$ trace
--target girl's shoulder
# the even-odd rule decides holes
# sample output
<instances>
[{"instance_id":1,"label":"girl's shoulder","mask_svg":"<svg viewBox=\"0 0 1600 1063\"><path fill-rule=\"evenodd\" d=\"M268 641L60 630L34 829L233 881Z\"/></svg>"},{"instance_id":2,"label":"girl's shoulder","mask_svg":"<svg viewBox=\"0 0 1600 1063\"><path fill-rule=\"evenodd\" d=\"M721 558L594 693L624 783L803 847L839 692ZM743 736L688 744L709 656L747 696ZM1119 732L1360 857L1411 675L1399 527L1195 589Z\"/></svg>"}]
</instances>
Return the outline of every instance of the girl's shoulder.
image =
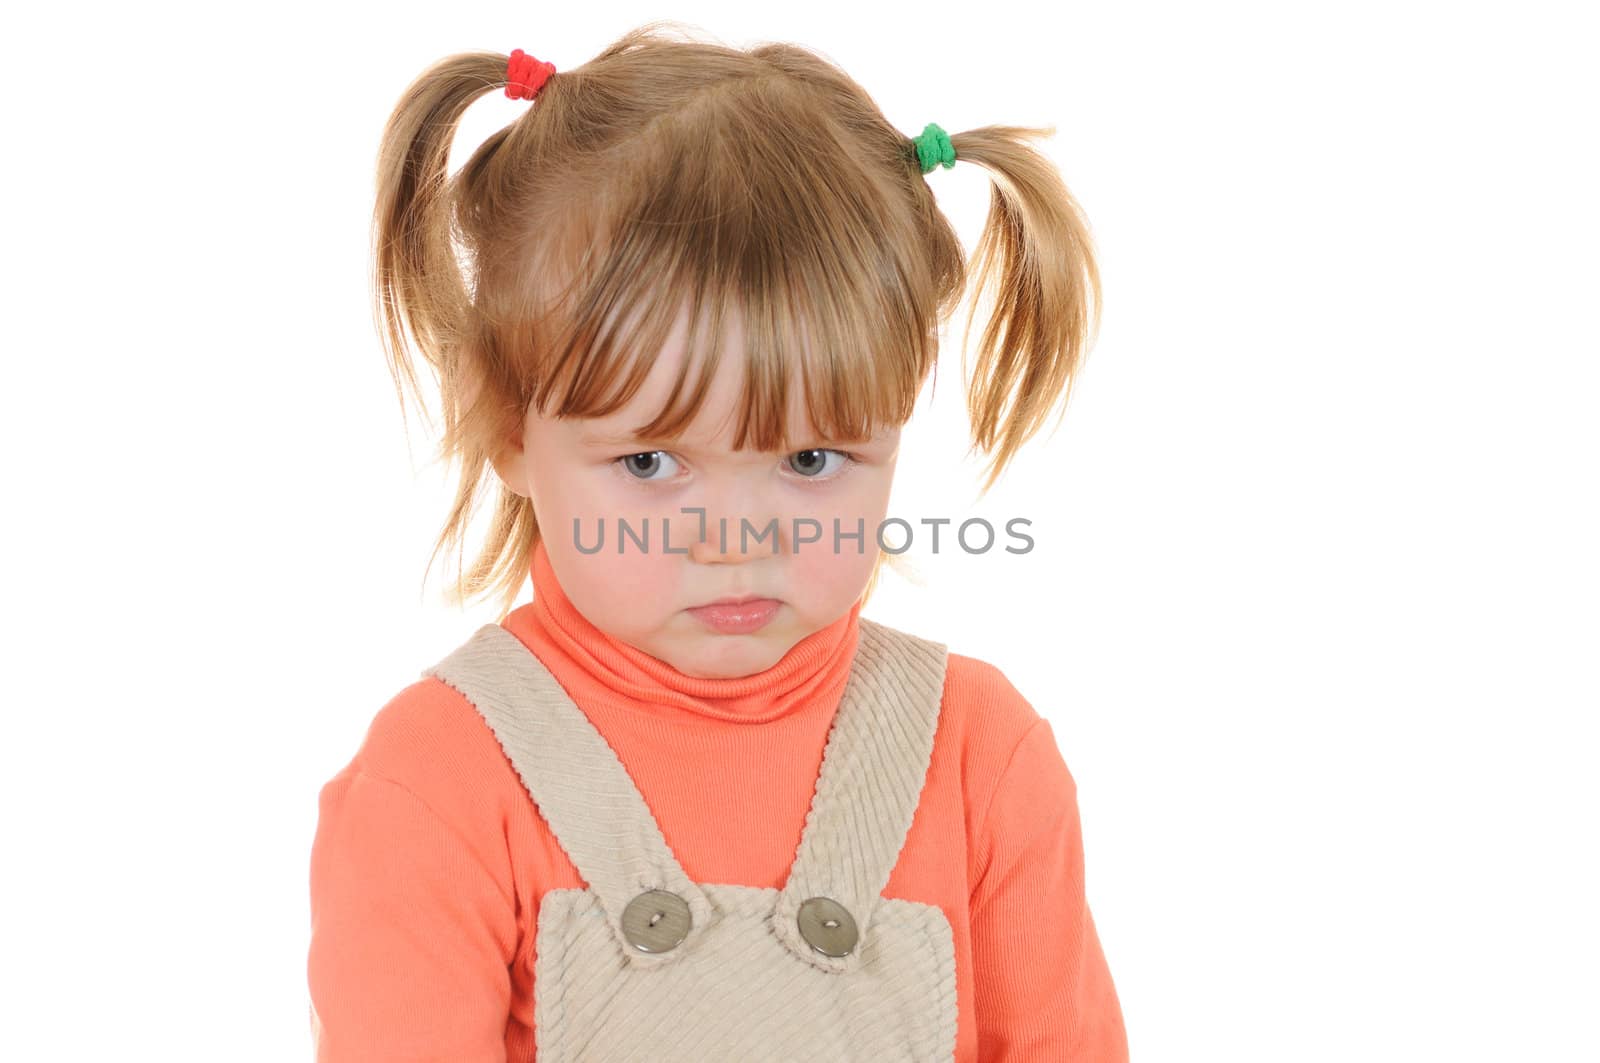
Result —
<instances>
[{"instance_id":1,"label":"girl's shoulder","mask_svg":"<svg viewBox=\"0 0 1600 1063\"><path fill-rule=\"evenodd\" d=\"M942 643L890 625L862 617L862 628L871 628L879 644L897 644L902 654L937 655L944 661L944 683L941 708L941 724L976 733L981 740L996 741L1010 750L1042 717L999 667L983 659L957 652Z\"/></svg>"},{"instance_id":2,"label":"girl's shoulder","mask_svg":"<svg viewBox=\"0 0 1600 1063\"><path fill-rule=\"evenodd\" d=\"M974 779L990 779L1000 774L1025 737L1039 724L1043 717L998 666L986 660L950 649L941 643L863 617L863 624L872 623L879 635L926 652L939 651L945 663L939 726L940 740L947 750L958 751L964 776Z\"/></svg>"},{"instance_id":3,"label":"girl's shoulder","mask_svg":"<svg viewBox=\"0 0 1600 1063\"><path fill-rule=\"evenodd\" d=\"M987 777L1001 770L1027 734L1042 720L1042 716L999 667L985 660L951 651L948 655L944 696L941 709L961 729L965 754L972 766Z\"/></svg>"},{"instance_id":4,"label":"girl's shoulder","mask_svg":"<svg viewBox=\"0 0 1600 1063\"><path fill-rule=\"evenodd\" d=\"M401 689L377 710L353 759L341 774L362 773L403 787L448 823L496 822L500 817L496 810L515 798L521 787L494 736L465 695L436 677L424 676Z\"/></svg>"},{"instance_id":5,"label":"girl's shoulder","mask_svg":"<svg viewBox=\"0 0 1600 1063\"><path fill-rule=\"evenodd\" d=\"M955 763L970 838L986 839L997 796L1004 790L1021 787L1053 801L1073 786L1056 747L1050 725L999 666L978 657L949 651L947 661L939 725L942 759ZM989 841L974 841L973 854L988 853Z\"/></svg>"}]
</instances>

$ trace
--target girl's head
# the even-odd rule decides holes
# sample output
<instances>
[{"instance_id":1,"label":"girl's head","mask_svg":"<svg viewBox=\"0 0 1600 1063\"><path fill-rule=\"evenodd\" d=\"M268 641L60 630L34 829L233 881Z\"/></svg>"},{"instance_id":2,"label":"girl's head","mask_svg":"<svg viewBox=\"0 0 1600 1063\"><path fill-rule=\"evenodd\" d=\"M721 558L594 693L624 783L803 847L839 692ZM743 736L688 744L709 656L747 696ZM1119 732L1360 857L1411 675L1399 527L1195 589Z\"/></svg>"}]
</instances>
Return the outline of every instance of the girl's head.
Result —
<instances>
[{"instance_id":1,"label":"girl's head","mask_svg":"<svg viewBox=\"0 0 1600 1063\"><path fill-rule=\"evenodd\" d=\"M763 445L736 447L736 424L758 398L747 393L751 340L738 317L732 318L700 407L686 427L669 435L650 429L651 420L670 405L681 372L699 373L688 338L689 311L682 311L636 393L613 413L575 419L530 412L520 437L494 461L507 488L531 499L549 562L566 596L594 625L694 676L751 675L775 664L797 641L842 617L861 596L879 555L872 531L886 515L899 435L898 426L882 422L866 436L839 428L819 429L805 406L801 381L773 386L787 437ZM757 631L734 634L712 630L688 609L725 599L749 597L780 602L775 615ZM843 533L834 548L834 521Z\"/></svg>"},{"instance_id":2,"label":"girl's head","mask_svg":"<svg viewBox=\"0 0 1600 1063\"><path fill-rule=\"evenodd\" d=\"M440 451L464 466L456 503L434 550L462 541L481 486L499 492L485 548L456 584L458 600L497 588L509 609L540 539L565 592L594 625L694 675L743 675L771 666L801 638L838 619L870 592L882 557L874 533L886 512L900 430L935 367L939 326L968 289L961 243L937 207L914 146L849 77L817 55L785 43L740 50L666 33L656 23L628 33L585 65L553 74L523 114L480 146L456 175L447 174L447 153L460 116L474 99L506 85L506 55L454 55L425 72L406 92L383 133L375 230L375 292L396 384L418 391L405 332L438 376L445 427ZM1086 226L1054 167L1024 140L1050 131L993 126L950 136L958 159L981 165L995 177L989 216L975 252L978 292L994 296L967 393L975 446L991 457L986 489L1067 392L1092 339L1100 286ZM715 634L684 609L747 593L782 601L774 620L755 634Z\"/></svg>"}]
</instances>

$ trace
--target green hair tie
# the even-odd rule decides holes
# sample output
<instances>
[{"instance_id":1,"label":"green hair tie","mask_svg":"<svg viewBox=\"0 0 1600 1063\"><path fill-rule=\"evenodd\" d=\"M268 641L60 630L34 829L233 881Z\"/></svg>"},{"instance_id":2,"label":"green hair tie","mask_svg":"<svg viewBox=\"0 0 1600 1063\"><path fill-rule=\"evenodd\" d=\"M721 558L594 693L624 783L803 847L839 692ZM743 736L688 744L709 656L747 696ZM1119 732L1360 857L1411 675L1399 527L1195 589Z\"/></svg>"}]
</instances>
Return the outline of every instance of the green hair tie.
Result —
<instances>
[{"instance_id":1,"label":"green hair tie","mask_svg":"<svg viewBox=\"0 0 1600 1063\"><path fill-rule=\"evenodd\" d=\"M927 174L940 164L949 169L954 166L956 159L955 151L945 130L935 123L929 123L920 135L913 139L922 174Z\"/></svg>"}]
</instances>

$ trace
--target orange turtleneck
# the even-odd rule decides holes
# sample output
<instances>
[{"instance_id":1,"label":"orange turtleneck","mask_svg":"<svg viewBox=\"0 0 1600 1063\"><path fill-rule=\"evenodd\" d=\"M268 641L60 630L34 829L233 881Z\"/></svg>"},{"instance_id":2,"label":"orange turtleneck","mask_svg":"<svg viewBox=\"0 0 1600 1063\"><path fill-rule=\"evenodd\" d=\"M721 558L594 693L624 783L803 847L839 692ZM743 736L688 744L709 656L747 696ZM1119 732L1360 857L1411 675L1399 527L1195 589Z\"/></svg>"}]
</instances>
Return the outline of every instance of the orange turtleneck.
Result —
<instances>
[{"instance_id":1,"label":"orange turtleneck","mask_svg":"<svg viewBox=\"0 0 1600 1063\"><path fill-rule=\"evenodd\" d=\"M312 930L307 969L318 1063L368 1063L403 1059L522 1063L535 1060L535 943L540 898L551 889L585 886L482 718L458 691L430 676L403 689L377 713L357 754L322 789L310 869ZM932 756L915 818L884 894L941 906L954 931L958 1012L956 1063L1124 1063L1128 1054L1120 1008L1085 895L1076 787L1047 723L992 665L951 652ZM615 751L687 873L697 881L781 888L792 864L857 641L860 607L797 644L772 669L738 679L693 678L595 628L568 601L540 549L530 563L535 599L509 613L502 624L542 661Z\"/></svg>"},{"instance_id":2,"label":"orange turtleneck","mask_svg":"<svg viewBox=\"0 0 1600 1063\"><path fill-rule=\"evenodd\" d=\"M860 603L835 622L796 643L782 659L764 672L732 679L694 677L598 629L575 608L559 584L542 541L536 545L531 566L534 601L508 616L505 625L542 660L578 704L591 700L666 719L680 718L686 713L734 723L767 723L812 704L838 705L858 639Z\"/></svg>"}]
</instances>

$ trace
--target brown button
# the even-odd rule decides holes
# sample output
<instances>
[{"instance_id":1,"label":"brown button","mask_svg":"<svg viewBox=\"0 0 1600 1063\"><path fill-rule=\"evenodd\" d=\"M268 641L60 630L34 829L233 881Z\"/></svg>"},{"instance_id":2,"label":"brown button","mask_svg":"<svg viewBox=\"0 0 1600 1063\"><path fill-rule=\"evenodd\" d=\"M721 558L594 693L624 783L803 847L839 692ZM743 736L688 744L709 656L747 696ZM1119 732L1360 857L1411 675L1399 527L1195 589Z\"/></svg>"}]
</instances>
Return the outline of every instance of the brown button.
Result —
<instances>
[{"instance_id":1,"label":"brown button","mask_svg":"<svg viewBox=\"0 0 1600 1063\"><path fill-rule=\"evenodd\" d=\"M798 910L797 920L800 933L816 952L835 957L848 955L856 945L858 936L856 925L848 911L836 901L826 897L813 897L802 903Z\"/></svg>"},{"instance_id":2,"label":"brown button","mask_svg":"<svg viewBox=\"0 0 1600 1063\"><path fill-rule=\"evenodd\" d=\"M630 944L644 953L657 953L669 951L684 940L692 924L692 916L687 902L672 892L661 890L649 890L635 897L624 910L621 921L624 934Z\"/></svg>"}]
</instances>

